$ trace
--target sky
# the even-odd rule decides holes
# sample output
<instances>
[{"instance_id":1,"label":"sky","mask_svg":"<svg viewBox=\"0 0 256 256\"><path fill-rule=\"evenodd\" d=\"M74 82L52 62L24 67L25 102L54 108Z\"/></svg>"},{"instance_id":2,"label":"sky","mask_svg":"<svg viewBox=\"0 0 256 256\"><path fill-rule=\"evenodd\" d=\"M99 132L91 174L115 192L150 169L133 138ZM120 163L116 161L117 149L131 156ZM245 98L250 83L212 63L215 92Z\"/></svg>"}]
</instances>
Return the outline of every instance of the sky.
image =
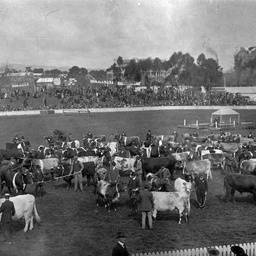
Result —
<instances>
[{"instance_id":1,"label":"sky","mask_svg":"<svg viewBox=\"0 0 256 256\"><path fill-rule=\"evenodd\" d=\"M196 59L203 52L207 58L215 58L224 71L228 70L234 66L234 54L242 47L256 46L256 1L252 0L129 0L0 0L0 63L13 64L57 66L58 67L69 67L76 66L90 69L95 68L108 69L120 55L124 59L157 57L163 60L168 60L174 52L188 53Z\"/></svg>"}]
</instances>

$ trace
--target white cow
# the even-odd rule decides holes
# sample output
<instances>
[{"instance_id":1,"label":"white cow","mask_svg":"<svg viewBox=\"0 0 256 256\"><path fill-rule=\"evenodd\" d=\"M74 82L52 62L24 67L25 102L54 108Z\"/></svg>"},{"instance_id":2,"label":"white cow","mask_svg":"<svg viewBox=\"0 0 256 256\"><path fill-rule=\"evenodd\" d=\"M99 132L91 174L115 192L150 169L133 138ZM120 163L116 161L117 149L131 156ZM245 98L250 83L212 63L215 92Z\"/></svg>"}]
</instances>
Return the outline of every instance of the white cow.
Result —
<instances>
[{"instance_id":1,"label":"white cow","mask_svg":"<svg viewBox=\"0 0 256 256\"><path fill-rule=\"evenodd\" d=\"M164 211L164 212L168 211L172 211L176 209L178 210L179 216L179 224L181 224L181 219L184 214L187 222L189 217L190 211L190 202L189 204L190 198L190 192L160 192L152 191L153 197L154 206L153 213L153 217L156 218L157 212L158 211Z\"/></svg>"},{"instance_id":2,"label":"white cow","mask_svg":"<svg viewBox=\"0 0 256 256\"><path fill-rule=\"evenodd\" d=\"M118 142L108 142L107 145L107 147L109 147L111 151L110 152L111 157L118 152Z\"/></svg>"},{"instance_id":3,"label":"white cow","mask_svg":"<svg viewBox=\"0 0 256 256\"><path fill-rule=\"evenodd\" d=\"M43 173L46 175L50 173L56 168L59 166L60 162L61 161L57 158L46 158L44 159L32 159L32 165L34 166L39 165Z\"/></svg>"},{"instance_id":4,"label":"white cow","mask_svg":"<svg viewBox=\"0 0 256 256\"><path fill-rule=\"evenodd\" d=\"M206 159L205 160L201 160L189 161L186 163L185 172L186 175L191 175L194 181L194 176L200 174L206 174L208 179L210 178L212 181L212 177L211 166L212 166L210 160Z\"/></svg>"},{"instance_id":5,"label":"white cow","mask_svg":"<svg viewBox=\"0 0 256 256\"><path fill-rule=\"evenodd\" d=\"M135 166L136 158L125 158L116 156L111 160L114 161L116 165L115 167L120 170L123 171L131 171L135 172Z\"/></svg>"},{"instance_id":6,"label":"white cow","mask_svg":"<svg viewBox=\"0 0 256 256\"><path fill-rule=\"evenodd\" d=\"M36 207L35 198L34 196L30 194L25 194L27 195L19 195L14 197L10 197L10 202L11 200L14 204L15 210L15 215L11 218L15 221L20 219L23 218L25 219L25 225L24 232L27 232L28 228L31 230L33 229L33 218L34 220L33 211L34 211L35 218L37 222L40 222L41 220L38 214ZM0 205L6 200L2 197L0 200ZM1 213L0 216L1 218Z\"/></svg>"},{"instance_id":7,"label":"white cow","mask_svg":"<svg viewBox=\"0 0 256 256\"><path fill-rule=\"evenodd\" d=\"M187 182L187 181L179 177L174 181L174 188L175 192L184 192L191 191L192 187L192 183L191 182Z\"/></svg>"}]
</instances>

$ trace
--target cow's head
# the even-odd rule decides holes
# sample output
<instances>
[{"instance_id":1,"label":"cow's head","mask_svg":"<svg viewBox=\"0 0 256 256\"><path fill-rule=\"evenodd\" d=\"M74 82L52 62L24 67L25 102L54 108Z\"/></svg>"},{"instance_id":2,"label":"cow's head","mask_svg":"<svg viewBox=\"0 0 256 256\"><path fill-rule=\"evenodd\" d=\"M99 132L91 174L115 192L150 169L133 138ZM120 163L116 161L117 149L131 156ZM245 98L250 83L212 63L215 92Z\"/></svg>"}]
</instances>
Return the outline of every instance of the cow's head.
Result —
<instances>
[{"instance_id":1,"label":"cow's head","mask_svg":"<svg viewBox=\"0 0 256 256\"><path fill-rule=\"evenodd\" d=\"M22 174L23 180L25 184L33 184L33 173L31 172L27 169L23 167Z\"/></svg>"}]
</instances>

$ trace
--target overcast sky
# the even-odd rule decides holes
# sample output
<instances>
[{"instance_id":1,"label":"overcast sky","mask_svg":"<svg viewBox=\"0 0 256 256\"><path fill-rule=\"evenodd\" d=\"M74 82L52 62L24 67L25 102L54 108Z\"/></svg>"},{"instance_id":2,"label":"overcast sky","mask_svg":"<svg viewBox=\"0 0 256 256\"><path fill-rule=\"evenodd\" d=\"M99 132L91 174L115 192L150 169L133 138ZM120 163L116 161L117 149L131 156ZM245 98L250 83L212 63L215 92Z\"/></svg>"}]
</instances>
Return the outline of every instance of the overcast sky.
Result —
<instances>
[{"instance_id":1,"label":"overcast sky","mask_svg":"<svg viewBox=\"0 0 256 256\"><path fill-rule=\"evenodd\" d=\"M173 53L180 51L190 54L196 59L200 53L205 53L206 57L218 58L220 66L226 70L233 66L233 54L242 47L256 46L256 0L221 0L215 1L211 0L0 0L0 15L1 19L0 26L0 63L35 65L66 66L71 67L75 65L86 68L100 68L105 69L111 66L116 58L121 55L123 59L155 57L168 60Z\"/></svg>"}]
</instances>

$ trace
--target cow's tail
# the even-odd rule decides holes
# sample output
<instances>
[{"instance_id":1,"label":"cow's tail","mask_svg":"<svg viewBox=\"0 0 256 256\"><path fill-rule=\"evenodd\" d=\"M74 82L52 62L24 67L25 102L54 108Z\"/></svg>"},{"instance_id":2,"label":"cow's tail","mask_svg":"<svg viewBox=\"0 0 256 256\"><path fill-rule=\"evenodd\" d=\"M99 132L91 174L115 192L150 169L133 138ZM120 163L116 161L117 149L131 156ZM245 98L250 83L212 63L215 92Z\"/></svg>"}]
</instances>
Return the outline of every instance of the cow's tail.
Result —
<instances>
[{"instance_id":1,"label":"cow's tail","mask_svg":"<svg viewBox=\"0 0 256 256\"><path fill-rule=\"evenodd\" d=\"M34 201L34 207L33 205L34 210L35 218L38 223L41 222L41 219L37 211L36 204Z\"/></svg>"}]
</instances>

